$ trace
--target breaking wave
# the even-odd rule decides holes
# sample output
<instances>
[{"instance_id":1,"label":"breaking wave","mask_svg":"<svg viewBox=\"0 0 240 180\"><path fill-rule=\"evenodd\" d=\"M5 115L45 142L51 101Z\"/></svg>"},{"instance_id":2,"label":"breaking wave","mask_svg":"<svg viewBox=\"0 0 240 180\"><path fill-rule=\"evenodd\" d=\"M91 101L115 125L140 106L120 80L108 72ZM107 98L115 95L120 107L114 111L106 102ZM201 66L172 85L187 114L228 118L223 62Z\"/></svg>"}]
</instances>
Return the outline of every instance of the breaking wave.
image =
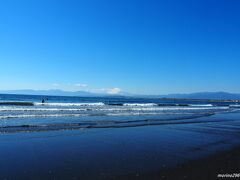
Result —
<instances>
[{"instance_id":1,"label":"breaking wave","mask_svg":"<svg viewBox=\"0 0 240 180\"><path fill-rule=\"evenodd\" d=\"M211 104L191 104L188 106L197 107L195 106L200 107L213 107L213 105Z\"/></svg>"},{"instance_id":2,"label":"breaking wave","mask_svg":"<svg viewBox=\"0 0 240 180\"><path fill-rule=\"evenodd\" d=\"M102 106L106 105L102 102L97 102L99 103L34 103L34 105L39 106L63 106L67 107L72 106Z\"/></svg>"},{"instance_id":3,"label":"breaking wave","mask_svg":"<svg viewBox=\"0 0 240 180\"><path fill-rule=\"evenodd\" d=\"M124 103L123 106L136 106L145 107L154 106L158 106L158 104L152 103Z\"/></svg>"},{"instance_id":4,"label":"breaking wave","mask_svg":"<svg viewBox=\"0 0 240 180\"><path fill-rule=\"evenodd\" d=\"M68 102L49 102L45 103L33 102L16 102L10 101L8 102L0 102L0 133L8 132L37 131L57 130L66 129L94 128L123 127L129 127L149 125L160 125L174 123L194 123L199 121L195 118L210 116L220 112L228 112L236 108L234 105L230 106L220 106L209 104L183 104L171 103L167 104L161 103L145 103L147 102L139 103L131 102L127 103L123 101L111 102L106 102L108 101L74 103Z\"/></svg>"}]
</instances>

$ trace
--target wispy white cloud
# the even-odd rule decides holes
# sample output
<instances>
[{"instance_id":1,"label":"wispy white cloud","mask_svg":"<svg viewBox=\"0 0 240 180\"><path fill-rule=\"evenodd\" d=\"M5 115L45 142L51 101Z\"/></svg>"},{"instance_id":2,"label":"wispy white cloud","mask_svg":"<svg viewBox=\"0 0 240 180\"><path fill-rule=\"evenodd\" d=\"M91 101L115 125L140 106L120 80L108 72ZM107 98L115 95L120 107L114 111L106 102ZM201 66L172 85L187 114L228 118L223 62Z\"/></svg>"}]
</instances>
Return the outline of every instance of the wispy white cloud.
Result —
<instances>
[{"instance_id":1,"label":"wispy white cloud","mask_svg":"<svg viewBox=\"0 0 240 180\"><path fill-rule=\"evenodd\" d=\"M79 87L84 88L88 86L87 84L76 83L75 86Z\"/></svg>"},{"instance_id":2,"label":"wispy white cloud","mask_svg":"<svg viewBox=\"0 0 240 180\"><path fill-rule=\"evenodd\" d=\"M122 91L121 90L120 88L109 88L111 89L107 89L107 93L110 94L118 94Z\"/></svg>"}]
</instances>

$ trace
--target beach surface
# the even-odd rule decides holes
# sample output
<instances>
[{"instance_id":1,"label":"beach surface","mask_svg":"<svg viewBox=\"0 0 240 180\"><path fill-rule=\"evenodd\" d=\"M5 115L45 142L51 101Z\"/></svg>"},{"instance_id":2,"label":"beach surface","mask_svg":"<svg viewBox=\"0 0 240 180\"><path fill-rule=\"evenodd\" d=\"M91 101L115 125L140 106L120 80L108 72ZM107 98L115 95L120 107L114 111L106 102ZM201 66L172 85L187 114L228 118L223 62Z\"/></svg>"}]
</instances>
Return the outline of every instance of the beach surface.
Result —
<instances>
[{"instance_id":1,"label":"beach surface","mask_svg":"<svg viewBox=\"0 0 240 180\"><path fill-rule=\"evenodd\" d=\"M0 160L0 179L69 179L177 179L217 179L218 174L235 173L240 173L240 153L239 149L240 143L240 116L239 112L233 112L231 113L222 113L207 117L201 117L195 119L197 123L188 123L136 126L138 127L104 128L82 128L75 130L41 131L39 132L14 132L2 133L0 137L1 147Z\"/></svg>"}]
</instances>

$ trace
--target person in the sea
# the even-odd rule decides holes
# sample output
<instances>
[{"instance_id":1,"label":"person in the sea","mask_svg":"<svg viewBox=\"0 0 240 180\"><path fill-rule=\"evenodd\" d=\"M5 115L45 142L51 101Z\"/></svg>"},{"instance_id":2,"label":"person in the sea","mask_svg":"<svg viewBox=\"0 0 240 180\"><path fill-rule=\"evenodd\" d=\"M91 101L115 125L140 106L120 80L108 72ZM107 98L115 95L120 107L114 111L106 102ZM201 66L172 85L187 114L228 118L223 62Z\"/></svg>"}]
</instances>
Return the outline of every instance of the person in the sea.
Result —
<instances>
[{"instance_id":1,"label":"person in the sea","mask_svg":"<svg viewBox=\"0 0 240 180\"><path fill-rule=\"evenodd\" d=\"M44 98L43 100L42 98L42 105L45 101Z\"/></svg>"}]
</instances>

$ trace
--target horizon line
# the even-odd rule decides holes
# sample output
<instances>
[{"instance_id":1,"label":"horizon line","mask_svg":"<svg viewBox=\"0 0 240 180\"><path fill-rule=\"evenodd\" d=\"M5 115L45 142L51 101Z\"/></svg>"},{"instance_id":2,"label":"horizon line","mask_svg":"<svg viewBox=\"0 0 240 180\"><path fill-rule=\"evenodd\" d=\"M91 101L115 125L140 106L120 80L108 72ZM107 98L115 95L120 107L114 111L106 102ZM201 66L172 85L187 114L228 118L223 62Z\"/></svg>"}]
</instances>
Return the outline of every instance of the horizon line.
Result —
<instances>
[{"instance_id":1,"label":"horizon line","mask_svg":"<svg viewBox=\"0 0 240 180\"><path fill-rule=\"evenodd\" d=\"M115 95L128 96L126 95L132 96L130 95L137 96L156 96L173 95L185 95L201 93L219 93L236 94L234 95L239 94L240 96L240 92L221 91L203 91L185 92L167 93L149 94L145 94L131 93L124 91L118 92L120 93L112 94L104 92L93 92L86 90L75 90L75 91L60 89L17 89L1 90L0 88L0 93L4 92L3 93L3 94L6 93L8 94L8 90L11 94L11 91L60 91L64 93L76 93L80 92L92 94L107 95ZM23 94L26 95L28 94Z\"/></svg>"}]
</instances>

